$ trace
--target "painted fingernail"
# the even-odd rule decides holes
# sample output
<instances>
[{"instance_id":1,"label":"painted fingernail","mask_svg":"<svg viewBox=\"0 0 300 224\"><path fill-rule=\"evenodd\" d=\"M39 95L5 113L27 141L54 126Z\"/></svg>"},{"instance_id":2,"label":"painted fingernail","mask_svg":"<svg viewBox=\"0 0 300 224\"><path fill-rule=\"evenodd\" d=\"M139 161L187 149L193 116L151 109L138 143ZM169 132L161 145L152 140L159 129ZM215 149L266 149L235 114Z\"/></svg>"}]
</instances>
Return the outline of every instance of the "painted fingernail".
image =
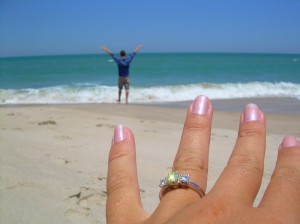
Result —
<instances>
[{"instance_id":1,"label":"painted fingernail","mask_svg":"<svg viewBox=\"0 0 300 224\"><path fill-rule=\"evenodd\" d=\"M249 104L247 105L246 105L244 109L243 120L246 122L252 121L256 121L260 119L260 111L259 107L255 104Z\"/></svg>"},{"instance_id":2,"label":"painted fingernail","mask_svg":"<svg viewBox=\"0 0 300 224\"><path fill-rule=\"evenodd\" d=\"M125 131L123 125L120 124L116 126L114 130L113 144L114 143L118 143L124 140L126 137Z\"/></svg>"},{"instance_id":3,"label":"painted fingernail","mask_svg":"<svg viewBox=\"0 0 300 224\"><path fill-rule=\"evenodd\" d=\"M298 145L298 142L296 138L292 136L288 136L288 137L283 138L281 146L284 147L294 147Z\"/></svg>"},{"instance_id":4,"label":"painted fingernail","mask_svg":"<svg viewBox=\"0 0 300 224\"><path fill-rule=\"evenodd\" d=\"M209 100L207 96L199 96L194 100L192 108L192 112L195 114L204 115L202 114L207 114L209 110L210 101Z\"/></svg>"}]
</instances>

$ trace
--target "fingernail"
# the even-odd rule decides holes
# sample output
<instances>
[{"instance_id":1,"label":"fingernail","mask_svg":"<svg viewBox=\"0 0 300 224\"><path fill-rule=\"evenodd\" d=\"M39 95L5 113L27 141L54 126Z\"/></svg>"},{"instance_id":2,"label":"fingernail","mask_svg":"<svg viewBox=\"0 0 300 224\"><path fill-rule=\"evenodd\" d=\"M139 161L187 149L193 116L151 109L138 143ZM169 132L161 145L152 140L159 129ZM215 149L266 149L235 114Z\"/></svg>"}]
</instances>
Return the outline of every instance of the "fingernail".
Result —
<instances>
[{"instance_id":1,"label":"fingernail","mask_svg":"<svg viewBox=\"0 0 300 224\"><path fill-rule=\"evenodd\" d=\"M209 110L209 106L210 102L207 96L199 96L194 100L192 108L192 112L195 114L204 115L202 114L207 114Z\"/></svg>"},{"instance_id":2,"label":"fingernail","mask_svg":"<svg viewBox=\"0 0 300 224\"><path fill-rule=\"evenodd\" d=\"M289 137L285 137L282 141L282 142L281 146L284 147L294 147L298 145L298 142L296 138L292 136L287 136Z\"/></svg>"},{"instance_id":3,"label":"fingernail","mask_svg":"<svg viewBox=\"0 0 300 224\"><path fill-rule=\"evenodd\" d=\"M126 137L125 131L123 125L120 124L116 126L114 130L113 144L114 143L118 143L124 140Z\"/></svg>"},{"instance_id":4,"label":"fingernail","mask_svg":"<svg viewBox=\"0 0 300 224\"><path fill-rule=\"evenodd\" d=\"M256 121L260 119L260 111L259 107L255 104L249 104L247 105L246 105L244 109L243 120L246 122L252 121Z\"/></svg>"}]
</instances>

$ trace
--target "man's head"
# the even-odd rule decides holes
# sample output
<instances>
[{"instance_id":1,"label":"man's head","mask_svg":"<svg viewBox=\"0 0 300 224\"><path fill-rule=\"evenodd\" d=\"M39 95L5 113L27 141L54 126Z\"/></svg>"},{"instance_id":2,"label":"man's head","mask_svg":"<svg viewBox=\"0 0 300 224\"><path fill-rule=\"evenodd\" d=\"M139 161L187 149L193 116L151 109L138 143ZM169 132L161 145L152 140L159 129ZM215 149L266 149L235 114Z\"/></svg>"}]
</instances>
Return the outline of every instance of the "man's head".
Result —
<instances>
[{"instance_id":1,"label":"man's head","mask_svg":"<svg viewBox=\"0 0 300 224\"><path fill-rule=\"evenodd\" d=\"M123 57L127 56L126 55L126 52L123 50L120 51L120 56Z\"/></svg>"}]
</instances>

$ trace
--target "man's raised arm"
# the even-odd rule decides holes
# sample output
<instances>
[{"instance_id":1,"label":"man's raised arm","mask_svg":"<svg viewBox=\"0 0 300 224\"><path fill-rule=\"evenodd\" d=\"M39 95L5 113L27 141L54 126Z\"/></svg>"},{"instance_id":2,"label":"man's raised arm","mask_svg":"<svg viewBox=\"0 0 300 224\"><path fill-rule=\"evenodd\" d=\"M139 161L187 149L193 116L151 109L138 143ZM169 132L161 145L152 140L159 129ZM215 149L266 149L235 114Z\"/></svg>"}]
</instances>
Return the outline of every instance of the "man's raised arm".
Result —
<instances>
[{"instance_id":1,"label":"man's raised arm","mask_svg":"<svg viewBox=\"0 0 300 224\"><path fill-rule=\"evenodd\" d=\"M113 54L111 51L104 46L102 46L101 49L103 50L107 53L111 55Z\"/></svg>"}]
</instances>

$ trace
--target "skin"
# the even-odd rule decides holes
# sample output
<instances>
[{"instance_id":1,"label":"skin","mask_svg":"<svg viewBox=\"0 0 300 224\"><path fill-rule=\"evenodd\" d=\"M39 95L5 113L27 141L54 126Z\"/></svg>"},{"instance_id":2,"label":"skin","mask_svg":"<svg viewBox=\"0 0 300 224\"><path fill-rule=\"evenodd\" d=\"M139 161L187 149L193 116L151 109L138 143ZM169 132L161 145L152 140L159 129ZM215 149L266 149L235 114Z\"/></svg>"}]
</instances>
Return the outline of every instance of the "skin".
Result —
<instances>
[{"instance_id":1,"label":"skin","mask_svg":"<svg viewBox=\"0 0 300 224\"><path fill-rule=\"evenodd\" d=\"M300 143L295 137L285 137L279 147L276 165L270 182L258 207L254 208L253 203L262 181L266 141L266 120L265 115L255 104L248 104L241 115L237 139L227 165L213 188L202 198L192 189L180 189L172 190L165 194L153 214L146 214L142 207L137 177L136 156L134 136L130 130L120 125L116 127L110 151L108 166L107 193L108 193L106 214L108 223L112 224L123 223L170 223L174 224L185 223L196 223L205 224L214 223L231 224L240 223L246 224L285 223L300 223ZM213 108L208 98L204 96L198 96L188 110L178 150L173 165L173 170L180 171L186 171L191 175L191 180L200 185L205 192L207 179L209 146L213 113Z\"/></svg>"}]
</instances>

